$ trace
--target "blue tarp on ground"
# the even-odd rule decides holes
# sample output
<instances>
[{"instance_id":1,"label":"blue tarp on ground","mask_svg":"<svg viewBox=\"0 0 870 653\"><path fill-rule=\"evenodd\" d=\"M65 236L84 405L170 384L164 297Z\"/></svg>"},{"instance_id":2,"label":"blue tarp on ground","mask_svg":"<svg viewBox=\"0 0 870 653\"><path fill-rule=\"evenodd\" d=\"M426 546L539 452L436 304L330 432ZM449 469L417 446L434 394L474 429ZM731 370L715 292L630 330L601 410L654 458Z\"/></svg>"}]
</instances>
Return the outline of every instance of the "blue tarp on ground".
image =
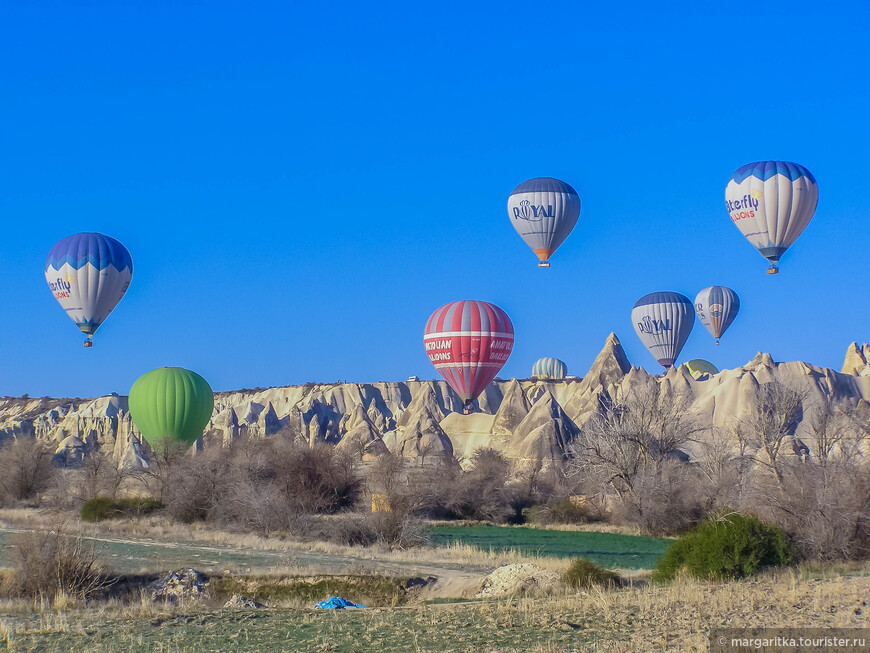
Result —
<instances>
[{"instance_id":1,"label":"blue tarp on ground","mask_svg":"<svg viewBox=\"0 0 870 653\"><path fill-rule=\"evenodd\" d=\"M334 609L339 610L347 608L366 608L366 606L360 604L356 604L341 597L330 596L328 600L321 601L315 605L315 608L324 609Z\"/></svg>"}]
</instances>

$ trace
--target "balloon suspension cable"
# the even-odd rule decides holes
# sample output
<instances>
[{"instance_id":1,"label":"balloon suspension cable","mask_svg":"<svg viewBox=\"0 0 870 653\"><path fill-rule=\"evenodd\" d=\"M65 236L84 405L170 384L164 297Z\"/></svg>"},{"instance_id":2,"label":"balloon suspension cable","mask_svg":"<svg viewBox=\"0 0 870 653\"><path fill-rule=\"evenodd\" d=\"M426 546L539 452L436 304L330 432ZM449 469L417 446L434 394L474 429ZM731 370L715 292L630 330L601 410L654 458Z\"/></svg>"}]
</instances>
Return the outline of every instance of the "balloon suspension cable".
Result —
<instances>
[{"instance_id":1,"label":"balloon suspension cable","mask_svg":"<svg viewBox=\"0 0 870 653\"><path fill-rule=\"evenodd\" d=\"M540 268L549 268L550 266L550 262L548 261L549 260L539 261L538 266Z\"/></svg>"},{"instance_id":2,"label":"balloon suspension cable","mask_svg":"<svg viewBox=\"0 0 870 653\"><path fill-rule=\"evenodd\" d=\"M768 275L774 275L779 273L778 267L777 266L772 264L766 271Z\"/></svg>"},{"instance_id":3,"label":"balloon suspension cable","mask_svg":"<svg viewBox=\"0 0 870 653\"><path fill-rule=\"evenodd\" d=\"M93 347L93 343L91 339L89 338L85 340L83 344L84 347L87 348Z\"/></svg>"}]
</instances>

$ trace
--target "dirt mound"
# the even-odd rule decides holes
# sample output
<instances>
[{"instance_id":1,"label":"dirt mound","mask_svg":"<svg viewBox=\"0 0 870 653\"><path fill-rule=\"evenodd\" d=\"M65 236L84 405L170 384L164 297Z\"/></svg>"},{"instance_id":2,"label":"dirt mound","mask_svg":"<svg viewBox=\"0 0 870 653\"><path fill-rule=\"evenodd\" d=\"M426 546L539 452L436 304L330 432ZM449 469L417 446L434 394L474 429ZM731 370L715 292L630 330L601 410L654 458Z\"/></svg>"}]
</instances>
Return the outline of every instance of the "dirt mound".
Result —
<instances>
[{"instance_id":1,"label":"dirt mound","mask_svg":"<svg viewBox=\"0 0 870 653\"><path fill-rule=\"evenodd\" d=\"M481 582L479 591L475 594L475 598L537 594L545 594L557 588L560 584L560 576L555 572L541 568L533 564L523 563L500 567L484 578Z\"/></svg>"},{"instance_id":2,"label":"dirt mound","mask_svg":"<svg viewBox=\"0 0 870 653\"><path fill-rule=\"evenodd\" d=\"M242 609L261 609L267 606L247 597L235 593L224 605L223 608Z\"/></svg>"},{"instance_id":3,"label":"dirt mound","mask_svg":"<svg viewBox=\"0 0 870 653\"><path fill-rule=\"evenodd\" d=\"M172 602L198 598L202 597L209 584L208 576L189 567L188 569L172 571L151 584L152 599L158 601L168 601Z\"/></svg>"}]
</instances>

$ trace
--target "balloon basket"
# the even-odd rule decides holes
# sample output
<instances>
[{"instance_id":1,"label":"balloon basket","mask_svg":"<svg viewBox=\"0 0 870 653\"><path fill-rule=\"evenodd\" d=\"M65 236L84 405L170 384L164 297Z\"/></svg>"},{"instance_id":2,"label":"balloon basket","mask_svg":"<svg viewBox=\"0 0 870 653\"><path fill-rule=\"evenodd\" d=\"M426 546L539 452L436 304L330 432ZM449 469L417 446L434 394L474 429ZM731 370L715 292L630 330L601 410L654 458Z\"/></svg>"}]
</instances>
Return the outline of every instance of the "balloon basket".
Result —
<instances>
[{"instance_id":1,"label":"balloon basket","mask_svg":"<svg viewBox=\"0 0 870 653\"><path fill-rule=\"evenodd\" d=\"M93 342L89 339L83 343L83 345L85 348L89 348L93 347Z\"/></svg>"},{"instance_id":2,"label":"balloon basket","mask_svg":"<svg viewBox=\"0 0 870 653\"><path fill-rule=\"evenodd\" d=\"M474 409L473 406L468 405L463 407L462 415L469 415L474 413Z\"/></svg>"},{"instance_id":3,"label":"balloon basket","mask_svg":"<svg viewBox=\"0 0 870 653\"><path fill-rule=\"evenodd\" d=\"M719 346L720 342L719 339L716 339L715 342L715 346Z\"/></svg>"},{"instance_id":4,"label":"balloon basket","mask_svg":"<svg viewBox=\"0 0 870 653\"><path fill-rule=\"evenodd\" d=\"M768 275L773 275L778 274L779 270L778 271L778 267L771 265L766 271Z\"/></svg>"},{"instance_id":5,"label":"balloon basket","mask_svg":"<svg viewBox=\"0 0 870 653\"><path fill-rule=\"evenodd\" d=\"M550 266L550 262L548 261L542 261L538 263L538 267L541 268L549 268Z\"/></svg>"}]
</instances>

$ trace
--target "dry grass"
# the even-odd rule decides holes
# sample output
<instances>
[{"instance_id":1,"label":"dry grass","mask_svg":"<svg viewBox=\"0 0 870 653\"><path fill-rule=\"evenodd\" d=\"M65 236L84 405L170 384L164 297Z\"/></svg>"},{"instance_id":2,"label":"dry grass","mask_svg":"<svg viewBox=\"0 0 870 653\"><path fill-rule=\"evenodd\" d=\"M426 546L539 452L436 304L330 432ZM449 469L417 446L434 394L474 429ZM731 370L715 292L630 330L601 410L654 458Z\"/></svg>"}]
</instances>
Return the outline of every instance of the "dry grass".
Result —
<instances>
[{"instance_id":1,"label":"dry grass","mask_svg":"<svg viewBox=\"0 0 870 653\"><path fill-rule=\"evenodd\" d=\"M530 528L538 530L548 530L564 532L590 532L636 536L647 535L639 527L618 525L601 522L591 522L583 524L545 524L529 523L519 526L498 524L489 522L467 520L462 524L471 526L478 525L496 526L506 528ZM429 523L433 526L457 526L456 521L448 521L434 520Z\"/></svg>"},{"instance_id":2,"label":"dry grass","mask_svg":"<svg viewBox=\"0 0 870 653\"><path fill-rule=\"evenodd\" d=\"M98 608L68 607L65 612L39 611L0 620L0 647L5 641L10 649L57 651L173 651L222 650L245 651L294 650L460 651L532 651L556 653L571 651L660 651L699 652L707 650L707 634L713 626L739 626L868 627L867 601L870 594L870 563L845 567L807 567L770 573L745 582L715 583L683 579L667 587L637 587L615 590L596 589L550 597L379 609L335 614L305 608L253 611L217 610L189 605L183 609L145 602L140 606L125 607L110 603Z\"/></svg>"}]
</instances>

